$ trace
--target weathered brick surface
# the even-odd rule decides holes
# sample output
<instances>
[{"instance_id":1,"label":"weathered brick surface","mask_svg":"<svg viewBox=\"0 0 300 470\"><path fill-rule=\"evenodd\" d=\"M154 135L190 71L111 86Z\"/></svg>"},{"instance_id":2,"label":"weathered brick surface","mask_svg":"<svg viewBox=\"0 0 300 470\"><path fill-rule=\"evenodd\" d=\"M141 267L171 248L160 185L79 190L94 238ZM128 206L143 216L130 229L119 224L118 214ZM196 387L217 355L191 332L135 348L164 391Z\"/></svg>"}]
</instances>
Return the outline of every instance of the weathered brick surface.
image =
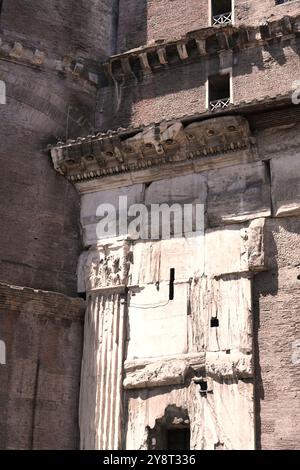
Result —
<instances>
[{"instance_id":1,"label":"weathered brick surface","mask_svg":"<svg viewBox=\"0 0 300 470\"><path fill-rule=\"evenodd\" d=\"M182 36L189 31L208 26L208 0L120 0L118 39L118 50L120 52L152 42L163 39L170 39Z\"/></svg>"},{"instance_id":2,"label":"weathered brick surface","mask_svg":"<svg viewBox=\"0 0 300 470\"><path fill-rule=\"evenodd\" d=\"M275 0L235 0L235 20L237 25L242 24L252 25L256 25L266 21L270 21L281 18L284 16L288 15L292 16L293 15L299 14L299 10L300 8L298 0L279 5L275 5Z\"/></svg>"},{"instance_id":3,"label":"weathered brick surface","mask_svg":"<svg viewBox=\"0 0 300 470\"><path fill-rule=\"evenodd\" d=\"M27 289L19 289L0 284L0 340L6 343L6 365L0 365L0 402L1 406L0 421L0 449L72 449L78 446L78 404L82 346L82 338L84 303L78 299L71 299L63 295Z\"/></svg>"},{"instance_id":4,"label":"weathered brick surface","mask_svg":"<svg viewBox=\"0 0 300 470\"><path fill-rule=\"evenodd\" d=\"M118 50L121 52L155 41L163 39L169 40L182 36L188 32L196 29L209 27L210 23L209 14L209 0L120 0L119 22L118 33ZM268 20L278 19L286 15L294 15L299 14L299 2L296 0L293 2L281 5L275 5L275 0L234 0L234 21L236 25L244 24L249 25L257 25Z\"/></svg>"},{"instance_id":5,"label":"weathered brick surface","mask_svg":"<svg viewBox=\"0 0 300 470\"><path fill-rule=\"evenodd\" d=\"M116 11L116 0L79 0L73 1L65 0L61 1L53 0L44 1L36 0L25 1L19 0L11 0L3 3L1 18L1 26L5 33L20 41L42 50L53 51L58 54L89 58L95 60L113 53L115 45Z\"/></svg>"},{"instance_id":6,"label":"weathered brick surface","mask_svg":"<svg viewBox=\"0 0 300 470\"><path fill-rule=\"evenodd\" d=\"M300 331L299 310L300 306L299 283L298 277L300 273L298 257L299 243L300 219L295 217L284 219L274 219L267 222L266 240L265 240L270 270L255 277L254 282L254 331L256 354L255 374L256 380L256 411L257 447L264 449L298 449L300 444L300 410L299 406L300 384L300 349L296 350L295 341L300 340Z\"/></svg>"},{"instance_id":7,"label":"weathered brick surface","mask_svg":"<svg viewBox=\"0 0 300 470\"><path fill-rule=\"evenodd\" d=\"M200 64L195 64L188 66L178 66L175 70L159 73L145 77L140 84L133 83L126 85L121 88L121 101L118 106L116 95L115 87L105 88L101 92L105 101L105 111L103 117L102 127L106 128L124 126L147 124L171 118L194 113L205 110L205 83L206 77L204 67ZM109 108L114 110L114 113L107 113Z\"/></svg>"},{"instance_id":8,"label":"weathered brick surface","mask_svg":"<svg viewBox=\"0 0 300 470\"><path fill-rule=\"evenodd\" d=\"M54 171L46 150L47 145L66 133L68 109L72 105L69 122L69 136L88 132L95 100L95 94L93 88L84 90L80 83L59 77L49 72L41 72L17 65L0 61L0 79L5 80L7 91L7 104L1 107L0 136L1 140L0 155L1 166L0 181L0 218L1 222L0 239L0 281L20 285L72 294L76 293L76 259L80 249L80 237L78 227L79 201L75 191L67 182ZM78 120L81 115L87 119L84 127Z\"/></svg>"},{"instance_id":9,"label":"weathered brick surface","mask_svg":"<svg viewBox=\"0 0 300 470\"><path fill-rule=\"evenodd\" d=\"M18 285L62 292L71 295L76 294L76 262L80 251L79 216L79 199L72 186L54 172L46 151L47 145L63 138L88 134L95 125L94 117L96 98L96 87L84 79L71 73L76 60L86 59L87 66L112 53L114 49L115 27L115 3L110 0L92 1L27 1L13 0L3 3L1 15L2 44L20 43L27 52L22 53L20 59L8 55L2 60L5 48L0 53L0 79L6 83L7 103L1 107L0 138L1 142L0 153L1 170L0 179L0 281ZM45 61L50 60L50 67L42 63L39 69L27 59L30 49L33 53L37 49L43 52ZM58 69L64 62L64 57L66 61L73 60L73 64L68 73L55 70L56 59L59 63ZM95 72L97 67L91 64L91 72Z\"/></svg>"},{"instance_id":10,"label":"weathered brick surface","mask_svg":"<svg viewBox=\"0 0 300 470\"><path fill-rule=\"evenodd\" d=\"M145 76L139 81L132 81L121 85L117 95L115 85L104 88L100 91L104 104L104 111L102 115L102 127L105 129L113 127L147 124L165 119L176 118L206 111L206 89L205 84L208 76L217 73L220 68L219 60L212 56L208 58L203 57L197 62L189 64L180 64ZM293 84L294 77L300 76L300 69L299 52L300 42L298 38L295 42L288 41L282 45L274 45L264 49L259 46L234 52L232 61L233 99L234 104L238 104L243 100L249 101L257 99L291 92Z\"/></svg>"}]
</instances>

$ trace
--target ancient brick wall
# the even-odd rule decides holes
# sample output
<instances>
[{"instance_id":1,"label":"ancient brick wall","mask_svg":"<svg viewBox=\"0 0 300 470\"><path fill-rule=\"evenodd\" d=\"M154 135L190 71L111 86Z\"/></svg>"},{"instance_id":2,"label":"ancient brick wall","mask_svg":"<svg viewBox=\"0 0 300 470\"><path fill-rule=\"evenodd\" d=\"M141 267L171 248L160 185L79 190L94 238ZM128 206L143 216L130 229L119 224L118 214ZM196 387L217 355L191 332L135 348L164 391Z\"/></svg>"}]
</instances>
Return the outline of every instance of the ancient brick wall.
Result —
<instances>
[{"instance_id":1,"label":"ancient brick wall","mask_svg":"<svg viewBox=\"0 0 300 470\"><path fill-rule=\"evenodd\" d=\"M299 427L300 415L298 403L299 399L300 363L300 332L299 309L300 305L299 286L299 240L300 220L298 216L289 218L273 219L267 223L266 248L269 253L269 262L270 270L255 277L254 284L254 328L257 353L256 362L256 411L257 447L266 450L279 449L298 449L300 441L300 431Z\"/></svg>"},{"instance_id":2,"label":"ancient brick wall","mask_svg":"<svg viewBox=\"0 0 300 470\"><path fill-rule=\"evenodd\" d=\"M14 288L0 284L0 341L6 344L6 364L0 364L0 380L1 384L0 399L1 408L0 419L0 449L73 449L78 447L78 404L82 347L82 338L84 307L82 300L68 298L63 295L27 289Z\"/></svg>"},{"instance_id":3,"label":"ancient brick wall","mask_svg":"<svg viewBox=\"0 0 300 470\"><path fill-rule=\"evenodd\" d=\"M85 93L79 83L68 81L68 87L64 87L66 80L45 71L40 71L14 64L0 62L0 78L6 82L7 104L1 106L2 117L0 126L1 144L0 154L1 162L0 188L1 200L0 204L1 224L0 277L1 281L18 285L75 294L76 257L80 247L77 219L79 204L75 191L53 170L45 150L49 142L66 133L68 106L73 105L69 127L70 134L87 132L88 125L81 126L80 116L84 116L88 123L91 118L91 111L95 97L92 85Z\"/></svg>"},{"instance_id":4,"label":"ancient brick wall","mask_svg":"<svg viewBox=\"0 0 300 470\"><path fill-rule=\"evenodd\" d=\"M141 75L139 80L131 80L119 81L118 88L115 83L101 89L100 94L104 111L101 115L101 125L102 129L117 128L121 125L127 127L158 122L164 119L179 118L185 115L192 115L196 113L202 113L207 110L206 93L206 82L208 77L222 70L220 59L213 55L200 57L198 61L188 64L178 63ZM257 44L250 48L234 51L232 57L229 53L225 64L232 72L232 101L236 106L243 101L250 101L280 94L292 93L293 81L300 73L299 50L299 38L282 43L271 44L266 47Z\"/></svg>"},{"instance_id":5,"label":"ancient brick wall","mask_svg":"<svg viewBox=\"0 0 300 470\"><path fill-rule=\"evenodd\" d=\"M81 301L58 294L76 295L76 265L81 246L79 223L79 198L70 184L53 170L46 147L57 140L85 135L95 128L94 116L96 103L99 62L114 52L115 44L116 13L113 1L26 1L13 0L2 2L0 21L0 82L6 87L5 104L0 103L0 169L0 282L4 283L0 289L0 341L6 343L7 365L0 365L0 422L0 448L23 449L59 448L68 449L78 447L78 400L82 347L83 310ZM19 290L8 285L31 287L36 290ZM57 293L46 293L37 288Z\"/></svg>"},{"instance_id":6,"label":"ancient brick wall","mask_svg":"<svg viewBox=\"0 0 300 470\"><path fill-rule=\"evenodd\" d=\"M209 14L210 10L209 5L210 0L120 0L120 7L118 33L118 51L123 52L130 49L156 41L163 40L171 40L184 35L188 32L201 28L207 28L210 24ZM234 24L257 25L263 22L275 20L287 15L294 15L299 14L299 0L280 5L276 5L274 0L234 0Z\"/></svg>"},{"instance_id":7,"label":"ancient brick wall","mask_svg":"<svg viewBox=\"0 0 300 470\"><path fill-rule=\"evenodd\" d=\"M0 205L1 224L0 245L0 280L12 284L62 292L72 295L76 293L76 263L80 248L79 219L79 201L73 188L52 170L46 150L48 144L62 138L77 137L90 132L95 126L94 116L97 88L98 61L114 51L115 21L114 2L108 1L23 2L15 0L3 2L1 14L0 79L6 86L6 104L1 106L0 138L1 142L0 156L1 164L0 187L1 200Z\"/></svg>"},{"instance_id":8,"label":"ancient brick wall","mask_svg":"<svg viewBox=\"0 0 300 470\"><path fill-rule=\"evenodd\" d=\"M300 5L298 0L291 1L284 4L277 5L275 0L234 0L235 6L235 21L237 25L239 24L256 25L266 21L270 21L281 18L289 14L290 16L299 14Z\"/></svg>"},{"instance_id":9,"label":"ancient brick wall","mask_svg":"<svg viewBox=\"0 0 300 470\"><path fill-rule=\"evenodd\" d=\"M208 26L208 4L207 0L188 0L183 2L182 0L120 0L119 22L118 33L118 51L122 52L145 44L163 39L167 40L182 36L189 31Z\"/></svg>"},{"instance_id":10,"label":"ancient brick wall","mask_svg":"<svg viewBox=\"0 0 300 470\"><path fill-rule=\"evenodd\" d=\"M55 0L45 1L31 0L25 2L21 0L5 0L2 7L1 22L1 27L5 35L13 37L17 41L24 42L33 47L53 52L57 54L88 58L90 60L98 60L114 52L117 6L117 2L113 0L83 0L73 1L69 0L61 1Z\"/></svg>"}]
</instances>

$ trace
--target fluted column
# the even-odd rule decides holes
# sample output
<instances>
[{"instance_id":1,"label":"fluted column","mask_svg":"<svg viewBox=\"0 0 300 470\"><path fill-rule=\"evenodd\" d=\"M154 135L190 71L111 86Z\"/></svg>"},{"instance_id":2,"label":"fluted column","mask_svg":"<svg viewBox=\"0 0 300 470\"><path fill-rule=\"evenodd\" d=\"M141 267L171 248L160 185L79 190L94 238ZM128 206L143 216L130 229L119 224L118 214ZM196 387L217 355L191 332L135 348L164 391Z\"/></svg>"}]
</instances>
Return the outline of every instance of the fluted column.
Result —
<instances>
[{"instance_id":1,"label":"fluted column","mask_svg":"<svg viewBox=\"0 0 300 470\"><path fill-rule=\"evenodd\" d=\"M92 250L86 262L87 306L85 319L84 334L84 345L82 367L79 417L80 431L80 443L81 449L117 450L121 448L122 436L122 386L126 312L127 308L126 299L126 282L128 271L128 246L124 244L111 247L99 247Z\"/></svg>"}]
</instances>

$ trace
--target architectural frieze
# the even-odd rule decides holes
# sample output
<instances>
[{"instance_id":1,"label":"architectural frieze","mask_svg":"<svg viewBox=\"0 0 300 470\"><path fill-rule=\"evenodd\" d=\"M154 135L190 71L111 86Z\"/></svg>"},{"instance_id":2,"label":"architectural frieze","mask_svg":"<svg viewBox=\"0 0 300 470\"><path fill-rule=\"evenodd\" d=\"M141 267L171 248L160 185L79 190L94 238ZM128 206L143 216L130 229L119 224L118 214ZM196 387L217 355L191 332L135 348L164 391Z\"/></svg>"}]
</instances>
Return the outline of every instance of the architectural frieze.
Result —
<instances>
[{"instance_id":1,"label":"architectural frieze","mask_svg":"<svg viewBox=\"0 0 300 470\"><path fill-rule=\"evenodd\" d=\"M208 159L210 165L221 155L223 160L241 158L241 154L248 159L255 159L254 150L255 140L251 134L248 122L243 116L224 116L223 117L191 123L185 127L181 121L171 123L163 122L157 125L149 125L134 135L125 137L119 134L115 134L88 138L68 145L58 146L51 149L51 154L55 169L74 183L85 181L110 177L118 178L118 175L130 174L149 169L159 168L161 174L168 170L171 165L180 167L183 172L185 166L188 171L200 171L201 161L206 164Z\"/></svg>"}]
</instances>

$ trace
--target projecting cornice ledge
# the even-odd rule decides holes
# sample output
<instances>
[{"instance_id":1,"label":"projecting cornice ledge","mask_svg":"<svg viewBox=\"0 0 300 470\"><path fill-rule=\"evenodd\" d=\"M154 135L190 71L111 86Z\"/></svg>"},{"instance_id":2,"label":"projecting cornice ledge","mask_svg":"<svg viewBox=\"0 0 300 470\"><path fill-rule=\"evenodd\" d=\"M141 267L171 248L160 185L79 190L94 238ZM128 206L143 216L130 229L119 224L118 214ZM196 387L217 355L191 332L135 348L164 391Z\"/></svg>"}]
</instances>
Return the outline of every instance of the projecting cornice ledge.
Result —
<instances>
[{"instance_id":1,"label":"projecting cornice ledge","mask_svg":"<svg viewBox=\"0 0 300 470\"><path fill-rule=\"evenodd\" d=\"M212 54L221 54L226 51L242 49L259 46L265 47L275 41L280 45L280 41L287 39L292 39L300 35L300 15L292 17L286 16L278 20L261 24L262 25L256 27L244 25L237 26L231 25L204 28L187 33L185 36L168 41L159 41L139 47L111 57L103 66L108 78L112 80L124 80L136 77L141 74L151 73L160 69L181 63L190 63L204 56Z\"/></svg>"},{"instance_id":2,"label":"projecting cornice ledge","mask_svg":"<svg viewBox=\"0 0 300 470\"><path fill-rule=\"evenodd\" d=\"M251 134L248 122L243 116L223 116L199 122L193 122L185 127L181 121L169 123L165 122L150 125L130 136L117 133L103 135L99 137L95 136L70 144L58 146L51 149L51 155L55 169L76 185L77 189L81 192L87 192L108 187L117 187L157 180L179 175L202 171L212 168L246 162L255 160L255 141Z\"/></svg>"}]
</instances>

